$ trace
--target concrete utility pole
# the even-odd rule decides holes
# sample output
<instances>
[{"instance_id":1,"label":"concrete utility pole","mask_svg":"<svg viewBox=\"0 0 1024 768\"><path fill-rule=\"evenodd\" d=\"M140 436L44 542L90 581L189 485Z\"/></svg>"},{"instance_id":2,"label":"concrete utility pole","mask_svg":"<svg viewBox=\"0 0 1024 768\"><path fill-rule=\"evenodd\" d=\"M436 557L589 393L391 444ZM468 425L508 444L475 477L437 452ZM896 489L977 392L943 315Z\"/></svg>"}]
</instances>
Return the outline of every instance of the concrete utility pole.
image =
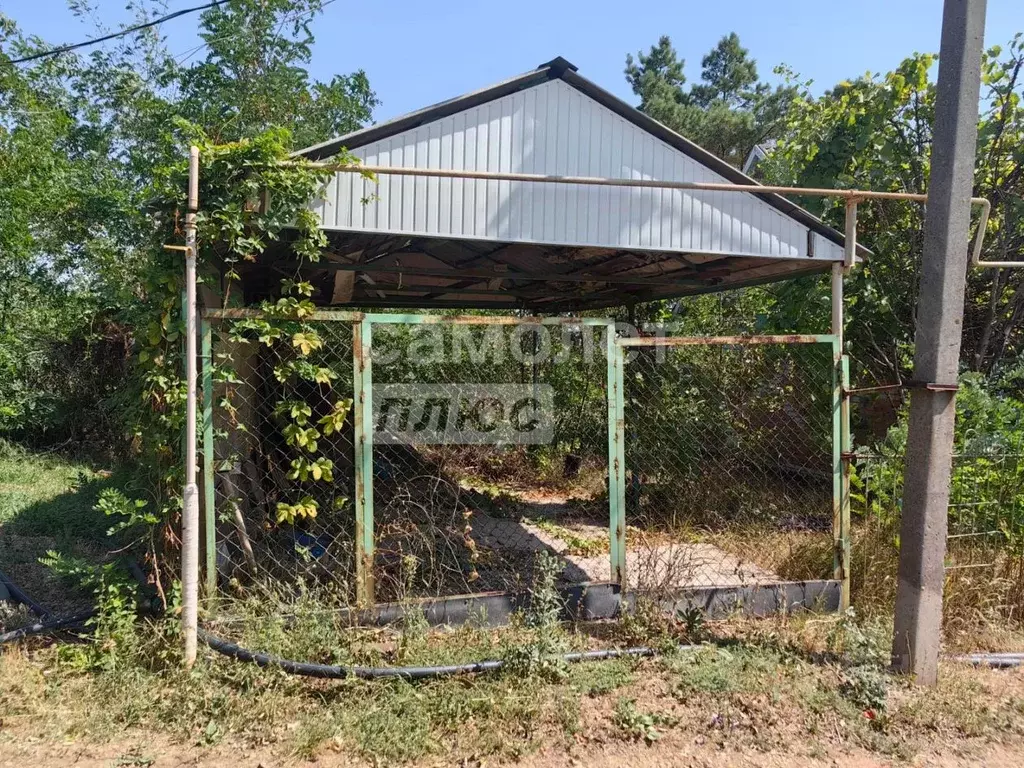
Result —
<instances>
[{"instance_id":1,"label":"concrete utility pole","mask_svg":"<svg viewBox=\"0 0 1024 768\"><path fill-rule=\"evenodd\" d=\"M976 149L981 55L987 0L944 0L930 179L924 229L924 251L918 302L913 391L911 395L892 662L897 671L913 674L919 684L932 685L937 681L951 461L968 252L969 211Z\"/></svg>"}]
</instances>

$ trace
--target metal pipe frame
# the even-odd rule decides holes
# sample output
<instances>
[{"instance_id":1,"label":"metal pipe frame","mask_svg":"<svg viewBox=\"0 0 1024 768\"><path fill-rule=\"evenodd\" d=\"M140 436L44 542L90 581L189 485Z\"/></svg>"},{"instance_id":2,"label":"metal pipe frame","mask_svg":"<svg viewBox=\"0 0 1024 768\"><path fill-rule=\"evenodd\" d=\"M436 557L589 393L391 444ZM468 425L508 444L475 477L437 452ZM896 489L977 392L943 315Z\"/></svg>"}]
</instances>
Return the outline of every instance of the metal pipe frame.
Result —
<instances>
[{"instance_id":1,"label":"metal pipe frame","mask_svg":"<svg viewBox=\"0 0 1024 768\"><path fill-rule=\"evenodd\" d=\"M203 430L202 466L204 487L203 494L205 565L205 596L208 601L216 596L217 581L216 544L215 485L213 403L212 325L204 316L200 321L202 346Z\"/></svg>"},{"instance_id":2,"label":"metal pipe frame","mask_svg":"<svg viewBox=\"0 0 1024 768\"><path fill-rule=\"evenodd\" d=\"M610 562L613 581L624 591L628 585L626 537L624 371L626 348L656 346L829 344L838 362L841 339L838 334L808 334L695 337L650 336L644 337L616 337L614 321L608 318L487 316L483 315L462 316L324 311L311 315L310 320L350 322L353 329L353 409L355 464L356 600L360 606L374 605L374 497L373 484L372 337L373 325L502 325L581 326L606 327ZM834 493L833 535L836 547L835 579L841 582L842 606L849 605L848 537L849 533L849 476L845 453L849 450L848 399L843 397L844 383L848 381L848 360L842 355L843 364L834 368L833 390L835 403L833 425ZM203 311L204 469L207 533L207 587L212 597L216 584L215 520L213 430L212 327L209 320L261 317L261 310L211 309Z\"/></svg>"},{"instance_id":3,"label":"metal pipe frame","mask_svg":"<svg viewBox=\"0 0 1024 768\"><path fill-rule=\"evenodd\" d=\"M355 493L356 600L361 605L371 605L374 601L374 558L375 552L373 486L373 435L372 390L372 327L370 319L364 318L353 325L353 390Z\"/></svg>"},{"instance_id":4,"label":"metal pipe frame","mask_svg":"<svg viewBox=\"0 0 1024 768\"><path fill-rule=\"evenodd\" d=\"M833 334L818 334L752 336L682 337L653 336L615 339L615 344L619 352L619 370L617 375L621 376L625 350L631 347L675 347L709 345L732 346L752 345L825 344L831 348L833 360L832 373L832 440L833 510L833 578L841 584L840 599L842 611L850 605L850 458L852 451L852 439L850 427L849 368L849 358L842 353L842 265L837 263L833 274L838 273L839 279L833 282ZM609 482L609 495L612 500L613 484ZM610 456L614 441L610 433ZM620 449L623 437L618 437ZM624 498L622 502L624 520Z\"/></svg>"},{"instance_id":5,"label":"metal pipe frame","mask_svg":"<svg viewBox=\"0 0 1024 768\"><path fill-rule=\"evenodd\" d=\"M615 340L617 344L624 347L669 346L737 345L803 344L832 344L834 339L833 334L790 334L792 335L712 336L690 336L684 337L662 336L626 337Z\"/></svg>"},{"instance_id":6,"label":"metal pipe frame","mask_svg":"<svg viewBox=\"0 0 1024 768\"><path fill-rule=\"evenodd\" d=\"M624 388L624 375L625 351L616 336L614 323L608 323L606 336L608 429L608 472L609 518L611 575L623 591L627 588L625 468L624 441L625 437Z\"/></svg>"}]
</instances>

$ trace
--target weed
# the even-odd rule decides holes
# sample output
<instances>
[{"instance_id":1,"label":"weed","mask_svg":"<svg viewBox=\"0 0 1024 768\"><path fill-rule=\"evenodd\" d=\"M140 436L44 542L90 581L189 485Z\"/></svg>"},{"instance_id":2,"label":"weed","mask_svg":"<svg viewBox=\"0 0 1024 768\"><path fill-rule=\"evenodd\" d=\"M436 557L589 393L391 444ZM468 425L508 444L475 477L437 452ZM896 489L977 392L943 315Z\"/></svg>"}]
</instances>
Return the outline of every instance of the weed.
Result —
<instances>
[{"instance_id":1,"label":"weed","mask_svg":"<svg viewBox=\"0 0 1024 768\"><path fill-rule=\"evenodd\" d=\"M708 646L695 652L679 654L675 659L665 660L678 679L676 687L677 696L684 699L693 694L723 694L741 692L768 692L779 673L786 670L783 657L779 654L765 649L738 647L732 649Z\"/></svg>"},{"instance_id":2,"label":"weed","mask_svg":"<svg viewBox=\"0 0 1024 768\"><path fill-rule=\"evenodd\" d=\"M595 557L608 552L610 544L608 537L595 539L582 536L570 529L546 519L530 519L529 523L552 536L566 543L565 554L583 557Z\"/></svg>"},{"instance_id":3,"label":"weed","mask_svg":"<svg viewBox=\"0 0 1024 768\"><path fill-rule=\"evenodd\" d=\"M593 697L604 695L632 683L636 680L636 669L639 662L635 659L627 658L621 658L598 664L582 664L573 666L570 676L570 683L573 689L584 695Z\"/></svg>"},{"instance_id":4,"label":"weed","mask_svg":"<svg viewBox=\"0 0 1024 768\"><path fill-rule=\"evenodd\" d=\"M542 550L535 560L533 581L529 590L529 603L525 614L515 619L513 627L519 627L526 631L512 634L512 643L504 643L502 657L505 662L506 674L526 677L536 675L551 680L563 680L567 675L566 664L562 656L567 646L567 639L560 622L562 599L556 588L556 580L561 568L557 558Z\"/></svg>"},{"instance_id":5,"label":"weed","mask_svg":"<svg viewBox=\"0 0 1024 768\"><path fill-rule=\"evenodd\" d=\"M884 713L887 702L889 679L884 669L887 659L884 635L876 626L863 626L857 623L854 611L850 609L834 626L828 637L829 649L840 654L842 663L840 675L840 693L857 706L874 717L876 713Z\"/></svg>"},{"instance_id":6,"label":"weed","mask_svg":"<svg viewBox=\"0 0 1024 768\"><path fill-rule=\"evenodd\" d=\"M613 722L627 737L633 740L643 740L649 745L661 738L661 733L658 729L659 726L672 726L678 722L675 718L662 714L641 712L633 699L619 698L616 703L613 716Z\"/></svg>"}]
</instances>

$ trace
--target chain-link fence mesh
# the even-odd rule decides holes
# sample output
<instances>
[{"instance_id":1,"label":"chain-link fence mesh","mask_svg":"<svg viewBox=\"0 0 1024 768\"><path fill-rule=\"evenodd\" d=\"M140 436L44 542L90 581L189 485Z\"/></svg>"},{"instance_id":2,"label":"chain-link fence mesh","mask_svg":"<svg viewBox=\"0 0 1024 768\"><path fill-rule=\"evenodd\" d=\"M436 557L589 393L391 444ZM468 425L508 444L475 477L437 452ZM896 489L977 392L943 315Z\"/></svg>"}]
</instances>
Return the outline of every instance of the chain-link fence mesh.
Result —
<instances>
[{"instance_id":1,"label":"chain-link fence mesh","mask_svg":"<svg viewBox=\"0 0 1024 768\"><path fill-rule=\"evenodd\" d=\"M216 506L217 572L222 585L277 587L303 579L335 586L342 601L350 599L354 581L354 459L351 409L353 393L352 323L343 322L286 321L249 317L241 319L207 319L211 326L213 377L214 480Z\"/></svg>"},{"instance_id":2,"label":"chain-link fence mesh","mask_svg":"<svg viewBox=\"0 0 1024 768\"><path fill-rule=\"evenodd\" d=\"M527 587L539 552L557 557L563 583L611 581L609 471L608 323L536 323L377 318L369 322L372 355L360 385L372 402L366 427L372 478L372 578L377 602ZM833 369L831 344L673 344L624 348L626 572L630 585L645 589L743 585L831 577L833 496ZM207 319L212 332L214 457L217 573L222 588L316 582L346 603L357 598L357 430L352 403L360 374L352 360L359 316L296 321L243 312L238 319Z\"/></svg>"},{"instance_id":3,"label":"chain-link fence mesh","mask_svg":"<svg viewBox=\"0 0 1024 768\"><path fill-rule=\"evenodd\" d=\"M947 636L997 620L996 625L1020 622L1024 614L1024 511L1024 454L994 452L953 455L947 522L946 577L944 588L944 626ZM852 533L855 556L852 588L855 601L865 609L878 608L888 610L895 598L896 574L903 503L905 456L902 450L879 452L862 449L857 452L852 477Z\"/></svg>"},{"instance_id":4,"label":"chain-link fence mesh","mask_svg":"<svg viewBox=\"0 0 1024 768\"><path fill-rule=\"evenodd\" d=\"M682 586L731 587L782 581L831 578L834 481L833 349L830 343L699 343L629 347L624 372L627 550L627 566L631 584L647 590Z\"/></svg>"},{"instance_id":5,"label":"chain-link fence mesh","mask_svg":"<svg viewBox=\"0 0 1024 768\"><path fill-rule=\"evenodd\" d=\"M589 572L573 558L584 551L608 570L607 453L607 367L603 326L563 325L374 322L373 327L375 578L378 600L496 590L519 590L527 587L536 553L545 551L561 559L563 582L597 581L602 574ZM532 401L537 411L521 407Z\"/></svg>"}]
</instances>

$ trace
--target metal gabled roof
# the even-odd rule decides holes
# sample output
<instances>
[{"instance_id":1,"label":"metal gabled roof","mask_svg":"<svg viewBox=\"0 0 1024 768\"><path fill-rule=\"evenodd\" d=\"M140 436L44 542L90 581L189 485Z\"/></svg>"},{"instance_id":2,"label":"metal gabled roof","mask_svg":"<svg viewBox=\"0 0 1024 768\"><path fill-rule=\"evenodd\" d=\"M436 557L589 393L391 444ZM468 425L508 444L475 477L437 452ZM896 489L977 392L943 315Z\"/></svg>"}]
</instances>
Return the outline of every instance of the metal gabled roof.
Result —
<instances>
[{"instance_id":1,"label":"metal gabled roof","mask_svg":"<svg viewBox=\"0 0 1024 768\"><path fill-rule=\"evenodd\" d=\"M835 244L843 247L845 240L843 235L806 210L778 194L756 192L758 182L706 150L578 74L578 68L562 57L557 57L532 70L496 84L297 151L294 155L316 160L328 159L342 149L353 150L378 142L419 127L553 80L560 80L622 118L687 156L731 183L755 188L750 193L785 215ZM858 253L865 256L871 253L858 244Z\"/></svg>"}]
</instances>

